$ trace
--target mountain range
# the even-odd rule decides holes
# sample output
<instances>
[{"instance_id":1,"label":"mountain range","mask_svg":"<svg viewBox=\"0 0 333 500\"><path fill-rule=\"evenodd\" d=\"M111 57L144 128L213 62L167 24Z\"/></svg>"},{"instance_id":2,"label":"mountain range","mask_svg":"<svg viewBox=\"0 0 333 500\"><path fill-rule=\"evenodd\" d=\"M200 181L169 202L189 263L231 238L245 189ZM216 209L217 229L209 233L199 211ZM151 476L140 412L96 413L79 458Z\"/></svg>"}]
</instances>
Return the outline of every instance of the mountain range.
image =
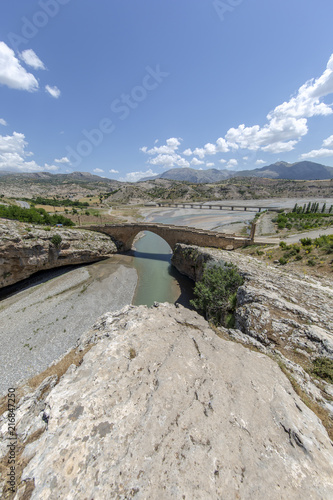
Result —
<instances>
[{"instance_id":1,"label":"mountain range","mask_svg":"<svg viewBox=\"0 0 333 500\"><path fill-rule=\"evenodd\" d=\"M202 170L198 170L190 168L174 168L164 172L158 176L142 179L140 180L165 179L183 181L194 183L207 183L218 182L229 178L238 177L257 177L275 179L304 180L320 180L333 178L333 167L329 167L318 163L307 161L303 161L290 164L290 163L280 161L270 165L255 169L238 171L212 169Z\"/></svg>"}]
</instances>

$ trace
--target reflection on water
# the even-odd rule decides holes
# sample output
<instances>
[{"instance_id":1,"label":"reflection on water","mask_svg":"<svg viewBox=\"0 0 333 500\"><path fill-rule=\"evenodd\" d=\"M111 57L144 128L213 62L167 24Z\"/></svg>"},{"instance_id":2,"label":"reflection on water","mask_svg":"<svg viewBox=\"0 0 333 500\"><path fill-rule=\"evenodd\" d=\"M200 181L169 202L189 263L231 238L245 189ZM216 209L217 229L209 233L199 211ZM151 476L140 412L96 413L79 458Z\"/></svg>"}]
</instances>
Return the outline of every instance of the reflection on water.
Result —
<instances>
[{"instance_id":1,"label":"reflection on water","mask_svg":"<svg viewBox=\"0 0 333 500\"><path fill-rule=\"evenodd\" d=\"M172 254L169 246L163 239L151 232L144 232L145 236L139 239L135 244L135 250L131 251L134 257L134 265L138 274L138 284L132 304L137 305L146 305L151 306L155 302L178 302L185 306L189 307L189 301L192 297L193 282L189 279L179 273L170 263Z\"/></svg>"}]
</instances>

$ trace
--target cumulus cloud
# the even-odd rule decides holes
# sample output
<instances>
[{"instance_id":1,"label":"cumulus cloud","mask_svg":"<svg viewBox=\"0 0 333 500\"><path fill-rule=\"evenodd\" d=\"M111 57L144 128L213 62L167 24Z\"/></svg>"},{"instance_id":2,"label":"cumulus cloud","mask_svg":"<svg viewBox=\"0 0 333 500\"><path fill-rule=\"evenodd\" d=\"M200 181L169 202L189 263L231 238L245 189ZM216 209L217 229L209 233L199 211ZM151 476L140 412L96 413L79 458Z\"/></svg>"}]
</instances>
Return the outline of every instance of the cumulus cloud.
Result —
<instances>
[{"instance_id":1,"label":"cumulus cloud","mask_svg":"<svg viewBox=\"0 0 333 500\"><path fill-rule=\"evenodd\" d=\"M157 176L158 174L153 172L151 169L148 170L144 172L143 171L131 172L130 172L125 175L126 176L119 179L119 180L123 182L136 182L143 178Z\"/></svg>"},{"instance_id":2,"label":"cumulus cloud","mask_svg":"<svg viewBox=\"0 0 333 500\"><path fill-rule=\"evenodd\" d=\"M155 157L148 160L148 163L152 165L170 169L176 166L179 167L188 167L191 165L190 164L186 159L182 158L179 154L175 153L172 153L168 154L159 154Z\"/></svg>"},{"instance_id":3,"label":"cumulus cloud","mask_svg":"<svg viewBox=\"0 0 333 500\"><path fill-rule=\"evenodd\" d=\"M323 73L319 78L310 80L300 87L296 96L276 107L268 116L268 118L290 116L297 118L302 117L311 117L317 115L328 115L333 113L332 106L319 101L319 100L333 92L333 54L332 54L327 64L326 70Z\"/></svg>"},{"instance_id":4,"label":"cumulus cloud","mask_svg":"<svg viewBox=\"0 0 333 500\"><path fill-rule=\"evenodd\" d=\"M328 157L333 156L333 149L323 148L317 150L313 150L307 153L302 154L301 157L302 160L318 158L323 157Z\"/></svg>"},{"instance_id":5,"label":"cumulus cloud","mask_svg":"<svg viewBox=\"0 0 333 500\"><path fill-rule=\"evenodd\" d=\"M4 42L0 42L0 84L8 86L10 88L32 92L37 90L39 86L38 82L34 76L34 75L26 71L20 63L12 49L7 46Z\"/></svg>"},{"instance_id":6,"label":"cumulus cloud","mask_svg":"<svg viewBox=\"0 0 333 500\"><path fill-rule=\"evenodd\" d=\"M210 168L214 167L215 165L215 164L211 162L207 162L209 163L206 163L206 166Z\"/></svg>"},{"instance_id":7,"label":"cumulus cloud","mask_svg":"<svg viewBox=\"0 0 333 500\"><path fill-rule=\"evenodd\" d=\"M67 157L63 157L59 159L57 159L53 160L57 163L65 164L69 164L71 163L69 159Z\"/></svg>"},{"instance_id":8,"label":"cumulus cloud","mask_svg":"<svg viewBox=\"0 0 333 500\"><path fill-rule=\"evenodd\" d=\"M20 55L21 60L25 62L25 64L26 64L32 67L37 70L40 69L44 70L46 69L43 63L32 49L28 49L24 51L23 51Z\"/></svg>"},{"instance_id":9,"label":"cumulus cloud","mask_svg":"<svg viewBox=\"0 0 333 500\"><path fill-rule=\"evenodd\" d=\"M7 123L4 119L0 118L0 125L7 126Z\"/></svg>"},{"instance_id":10,"label":"cumulus cloud","mask_svg":"<svg viewBox=\"0 0 333 500\"><path fill-rule=\"evenodd\" d=\"M1 136L0 134L0 170L25 172L48 171L55 171L59 169L58 166L45 164L44 166L40 166L34 161L28 161L26 160L34 154L26 149L28 144L23 133L13 132L13 135Z\"/></svg>"},{"instance_id":11,"label":"cumulus cloud","mask_svg":"<svg viewBox=\"0 0 333 500\"><path fill-rule=\"evenodd\" d=\"M110 173L118 174L119 172L119 171L114 169L110 169L109 172Z\"/></svg>"},{"instance_id":12,"label":"cumulus cloud","mask_svg":"<svg viewBox=\"0 0 333 500\"><path fill-rule=\"evenodd\" d=\"M172 154L176 151L177 151L179 146L181 143L181 138L180 140L176 138L171 138L167 139L166 144L161 146L156 146L150 149L146 147L140 148L141 151L147 154L152 155L163 155Z\"/></svg>"},{"instance_id":13,"label":"cumulus cloud","mask_svg":"<svg viewBox=\"0 0 333 500\"><path fill-rule=\"evenodd\" d=\"M190 163L192 164L190 165L196 166L204 164L204 161L200 160L197 158L193 158Z\"/></svg>"},{"instance_id":14,"label":"cumulus cloud","mask_svg":"<svg viewBox=\"0 0 333 500\"><path fill-rule=\"evenodd\" d=\"M45 163L44 167L39 167L39 169L49 171L57 171L61 168L59 166L51 165L47 165L49 164Z\"/></svg>"},{"instance_id":15,"label":"cumulus cloud","mask_svg":"<svg viewBox=\"0 0 333 500\"><path fill-rule=\"evenodd\" d=\"M46 84L45 89L53 98L59 98L61 94L61 91L56 86L52 87Z\"/></svg>"},{"instance_id":16,"label":"cumulus cloud","mask_svg":"<svg viewBox=\"0 0 333 500\"><path fill-rule=\"evenodd\" d=\"M322 142L322 148L315 150L313 150L307 153L302 154L300 158L303 160L324 157L328 157L333 156L333 135L330 136Z\"/></svg>"},{"instance_id":17,"label":"cumulus cloud","mask_svg":"<svg viewBox=\"0 0 333 500\"><path fill-rule=\"evenodd\" d=\"M330 136L326 139L323 141L323 146L326 147L332 147L333 149L333 135Z\"/></svg>"},{"instance_id":18,"label":"cumulus cloud","mask_svg":"<svg viewBox=\"0 0 333 500\"><path fill-rule=\"evenodd\" d=\"M227 168L232 169L236 167L237 167L238 163L239 162L235 159L230 159L227 164L226 167Z\"/></svg>"},{"instance_id":19,"label":"cumulus cloud","mask_svg":"<svg viewBox=\"0 0 333 500\"><path fill-rule=\"evenodd\" d=\"M254 163L257 165L262 165L266 163L264 160L259 159Z\"/></svg>"},{"instance_id":20,"label":"cumulus cloud","mask_svg":"<svg viewBox=\"0 0 333 500\"><path fill-rule=\"evenodd\" d=\"M99 168L95 168L94 170L93 168L93 172L98 173L103 173L104 171L104 170Z\"/></svg>"},{"instance_id":21,"label":"cumulus cloud","mask_svg":"<svg viewBox=\"0 0 333 500\"><path fill-rule=\"evenodd\" d=\"M171 138L166 141L166 145L149 149L145 147L140 149L145 153L155 157L149 160L150 164L171 168L180 164L181 158L193 155L197 158L191 161L191 165L198 165L208 156L244 149L250 151L261 151L276 154L292 151L302 138L308 134L308 119L314 116L327 116L333 113L332 104L327 104L322 100L328 95L333 93L333 54L332 54L322 75L315 79L311 79L301 86L293 97L277 106L267 114L267 122L262 125L254 125L248 126L241 124L237 127L230 127L225 136L217 139L215 143L208 143L201 147L197 147L193 149L186 148L181 155L178 150L180 143L179 139ZM329 156L333 141L333 136L330 136L319 150L314 150L301 156L304 157ZM228 168L235 165L229 161ZM223 164L225 160L218 160Z\"/></svg>"}]
</instances>

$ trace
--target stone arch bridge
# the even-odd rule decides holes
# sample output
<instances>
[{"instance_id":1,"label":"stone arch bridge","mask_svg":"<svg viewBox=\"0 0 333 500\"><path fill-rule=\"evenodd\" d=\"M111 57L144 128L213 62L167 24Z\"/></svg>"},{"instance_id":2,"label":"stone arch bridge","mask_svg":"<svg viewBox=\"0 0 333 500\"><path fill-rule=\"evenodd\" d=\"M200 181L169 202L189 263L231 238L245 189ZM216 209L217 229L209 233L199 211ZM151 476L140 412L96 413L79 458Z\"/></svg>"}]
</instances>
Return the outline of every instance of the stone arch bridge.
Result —
<instances>
[{"instance_id":1,"label":"stone arch bridge","mask_svg":"<svg viewBox=\"0 0 333 500\"><path fill-rule=\"evenodd\" d=\"M213 231L198 229L186 226L179 226L162 224L146 223L126 223L122 224L81 226L82 229L100 232L109 235L115 243L119 251L127 251L131 249L135 237L142 231L149 231L154 233L163 238L170 246L173 251L177 242L190 245L205 246L230 250L252 244L254 240L255 224L252 225L251 235L248 237L243 237L221 233Z\"/></svg>"}]
</instances>

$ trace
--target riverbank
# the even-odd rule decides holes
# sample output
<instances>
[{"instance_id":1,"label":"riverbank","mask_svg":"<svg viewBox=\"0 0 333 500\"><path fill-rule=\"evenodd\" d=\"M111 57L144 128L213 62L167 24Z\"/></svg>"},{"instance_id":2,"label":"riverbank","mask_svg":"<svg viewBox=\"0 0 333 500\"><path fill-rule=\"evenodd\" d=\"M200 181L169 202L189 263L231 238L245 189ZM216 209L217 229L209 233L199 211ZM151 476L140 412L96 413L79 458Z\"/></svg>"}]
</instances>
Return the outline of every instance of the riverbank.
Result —
<instances>
[{"instance_id":1,"label":"riverbank","mask_svg":"<svg viewBox=\"0 0 333 500\"><path fill-rule=\"evenodd\" d=\"M100 315L107 311L114 312L132 302L137 282L137 273L131 266L131 256L115 255L109 259L76 269L34 286L5 299L0 302L0 336L1 340L0 363L1 368L0 387L0 394L4 394L8 387L15 387L20 380L29 378L41 372L74 345L84 329L88 329Z\"/></svg>"}]
</instances>

